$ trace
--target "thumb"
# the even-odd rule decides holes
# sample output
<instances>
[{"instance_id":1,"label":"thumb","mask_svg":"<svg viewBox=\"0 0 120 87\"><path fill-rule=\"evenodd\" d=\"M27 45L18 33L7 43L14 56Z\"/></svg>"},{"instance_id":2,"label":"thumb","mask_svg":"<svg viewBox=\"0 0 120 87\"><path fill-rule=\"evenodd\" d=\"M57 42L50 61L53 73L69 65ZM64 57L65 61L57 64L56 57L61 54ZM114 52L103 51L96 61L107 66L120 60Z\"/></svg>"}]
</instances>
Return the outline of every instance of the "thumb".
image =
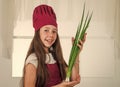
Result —
<instances>
[{"instance_id":1,"label":"thumb","mask_svg":"<svg viewBox=\"0 0 120 87\"><path fill-rule=\"evenodd\" d=\"M71 38L72 44L72 46L75 40L75 38L73 37Z\"/></svg>"}]
</instances>

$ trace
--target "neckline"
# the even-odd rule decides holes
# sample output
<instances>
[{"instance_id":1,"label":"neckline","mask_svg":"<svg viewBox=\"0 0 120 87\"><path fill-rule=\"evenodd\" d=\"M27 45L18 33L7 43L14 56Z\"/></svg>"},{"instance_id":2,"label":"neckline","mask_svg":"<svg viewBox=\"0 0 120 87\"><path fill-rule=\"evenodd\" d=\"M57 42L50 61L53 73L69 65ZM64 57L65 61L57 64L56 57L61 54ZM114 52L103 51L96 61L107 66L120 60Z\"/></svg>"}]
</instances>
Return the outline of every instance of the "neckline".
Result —
<instances>
[{"instance_id":1,"label":"neckline","mask_svg":"<svg viewBox=\"0 0 120 87\"><path fill-rule=\"evenodd\" d=\"M58 63L56 62L54 63L50 63L52 64L46 63L46 65L56 65Z\"/></svg>"},{"instance_id":2,"label":"neckline","mask_svg":"<svg viewBox=\"0 0 120 87\"><path fill-rule=\"evenodd\" d=\"M45 63L48 64L55 64L56 62L56 61L51 53L47 53L46 55L46 59Z\"/></svg>"}]
</instances>

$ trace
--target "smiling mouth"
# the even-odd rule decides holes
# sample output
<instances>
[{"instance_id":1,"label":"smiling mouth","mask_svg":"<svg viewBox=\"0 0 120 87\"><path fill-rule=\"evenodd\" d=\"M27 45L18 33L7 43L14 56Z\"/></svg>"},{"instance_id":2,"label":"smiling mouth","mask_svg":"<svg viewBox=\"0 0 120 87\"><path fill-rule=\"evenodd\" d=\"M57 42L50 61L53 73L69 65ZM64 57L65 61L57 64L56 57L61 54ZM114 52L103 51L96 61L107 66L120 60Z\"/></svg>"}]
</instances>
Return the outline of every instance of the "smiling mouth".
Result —
<instances>
[{"instance_id":1,"label":"smiling mouth","mask_svg":"<svg viewBox=\"0 0 120 87\"><path fill-rule=\"evenodd\" d=\"M53 41L54 40L47 40L46 39L47 43L51 44Z\"/></svg>"}]
</instances>

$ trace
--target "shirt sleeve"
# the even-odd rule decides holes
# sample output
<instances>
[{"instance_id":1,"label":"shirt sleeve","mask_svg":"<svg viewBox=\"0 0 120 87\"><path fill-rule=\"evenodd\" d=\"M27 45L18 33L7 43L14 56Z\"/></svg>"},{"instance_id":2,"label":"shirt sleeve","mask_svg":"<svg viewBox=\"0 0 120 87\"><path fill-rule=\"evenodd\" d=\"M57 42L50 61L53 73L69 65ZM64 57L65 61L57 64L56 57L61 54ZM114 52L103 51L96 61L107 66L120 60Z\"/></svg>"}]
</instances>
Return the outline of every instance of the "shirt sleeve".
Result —
<instances>
[{"instance_id":1,"label":"shirt sleeve","mask_svg":"<svg viewBox=\"0 0 120 87\"><path fill-rule=\"evenodd\" d=\"M37 58L35 54L33 53L30 55L29 55L25 63L25 65L30 64L28 63L33 64L37 69L38 63Z\"/></svg>"}]
</instances>

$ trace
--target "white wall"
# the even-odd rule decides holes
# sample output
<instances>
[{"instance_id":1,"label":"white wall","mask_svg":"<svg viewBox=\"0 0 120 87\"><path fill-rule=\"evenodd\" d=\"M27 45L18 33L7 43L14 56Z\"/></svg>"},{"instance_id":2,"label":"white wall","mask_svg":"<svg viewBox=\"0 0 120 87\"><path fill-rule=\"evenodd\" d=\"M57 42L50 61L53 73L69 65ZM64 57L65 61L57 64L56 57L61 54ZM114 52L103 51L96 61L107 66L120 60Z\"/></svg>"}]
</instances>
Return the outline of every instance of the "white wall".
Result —
<instances>
[{"instance_id":1,"label":"white wall","mask_svg":"<svg viewBox=\"0 0 120 87\"><path fill-rule=\"evenodd\" d=\"M82 76L81 84L78 85L78 87L120 87L120 56L119 58L114 54L115 50L114 45L113 38L110 38L110 36L105 36L105 34L103 32L99 31L96 32L92 31L97 34L94 35L96 36L102 34L103 36L104 37L99 36L95 38L92 36L92 32L89 31L88 34L89 34L88 39L86 43L85 47L82 54L85 54L80 57L85 59L83 59L81 59L81 63L83 63L88 62L84 65L85 64L81 64L84 66L81 70L87 73L83 74L85 73L81 72ZM14 77L12 77L12 59L11 59L7 57L1 57L0 55L0 87L19 87L19 84L20 78ZM3 5L5 6L7 2L11 1L9 0L7 0L3 3L2 0L0 0L0 36L1 36L2 33L2 28L3 30L2 24L5 24L5 20L8 20L6 19L5 18L3 22L2 19L3 21L2 17L4 16L1 15L3 11L4 8L2 8ZM97 47L95 47L98 41L102 41L100 42L104 45L99 48L104 47L107 49L103 50L97 50L99 51L101 51L102 54L104 54L104 56L95 53L99 53L95 51L98 51L95 49L93 49L95 55L89 55L91 54L87 52L90 52L90 49L94 48L96 48ZM92 62L97 65L97 63L102 66L99 66L98 67L102 68L99 70L104 70L99 73L96 69L98 68L96 66L95 69L90 66L95 66L90 64L92 63ZM65 38L63 36L61 41L66 47L66 39L69 40L71 39L69 38ZM94 59L96 56L103 58L104 62L98 58L98 60ZM0 38L0 49L1 47L2 45L1 43L2 39L1 37ZM85 56L89 56L88 55L94 57L90 59L89 58ZM89 70L87 69L91 70L92 68L91 75L90 72L87 72ZM69 35L71 36L71 32L70 31L66 33L69 33L70 33ZM111 58L109 61L109 58L105 59L107 58L104 57L109 57ZM64 52L68 52L68 50L64 50ZM92 25L93 27L91 29L93 28L93 31L95 27ZM70 47L70 42L68 42L68 43ZM60 33L63 34L66 32L64 32ZM1 49L0 50L1 53L2 51L2 49ZM105 56L104 52L106 53L106 56ZM110 69L105 69L108 67ZM103 26L104 29L106 27L104 26ZM65 55L66 57L69 55ZM110 17L112 16L107 15ZM92 23L95 25L97 24ZM106 71L109 70L110 72ZM112 15L115 16L115 14ZM65 27L64 25L63 29ZM72 35L74 33L73 31ZM100 61L100 62L98 61L99 59ZM89 64L90 68L88 66ZM107 52L104 51L109 51ZM112 68L109 67L111 66ZM109 0L111 1L113 0ZM102 26L100 27L102 28ZM88 47L89 49L87 49ZM86 59L84 58L88 58ZM105 65L103 66L101 65ZM96 21L97 23L97 20ZM113 43L110 43L111 42ZM111 44L108 44L109 43ZM98 49L99 47L97 48ZM90 61L87 61L88 60ZM100 77L99 75L100 74Z\"/></svg>"},{"instance_id":2,"label":"white wall","mask_svg":"<svg viewBox=\"0 0 120 87\"><path fill-rule=\"evenodd\" d=\"M8 50L6 50L7 47L5 42L3 42L6 41L8 37L6 37L10 35L9 34L11 34L11 33L12 31L9 30L11 30L10 28L14 25L11 25L12 21L11 23L7 21L11 21L13 20L8 20L8 17L5 15L9 15L9 16L12 14L9 14L8 6L8 2L9 4L11 0L0 0L0 87L19 87L18 85L19 83L19 79L21 78L13 78L12 75L12 61L9 54ZM9 25L12 26L8 28ZM4 41L3 39L3 37L5 37ZM9 31L10 31L10 32L6 32ZM13 36L11 35L9 36Z\"/></svg>"}]
</instances>

